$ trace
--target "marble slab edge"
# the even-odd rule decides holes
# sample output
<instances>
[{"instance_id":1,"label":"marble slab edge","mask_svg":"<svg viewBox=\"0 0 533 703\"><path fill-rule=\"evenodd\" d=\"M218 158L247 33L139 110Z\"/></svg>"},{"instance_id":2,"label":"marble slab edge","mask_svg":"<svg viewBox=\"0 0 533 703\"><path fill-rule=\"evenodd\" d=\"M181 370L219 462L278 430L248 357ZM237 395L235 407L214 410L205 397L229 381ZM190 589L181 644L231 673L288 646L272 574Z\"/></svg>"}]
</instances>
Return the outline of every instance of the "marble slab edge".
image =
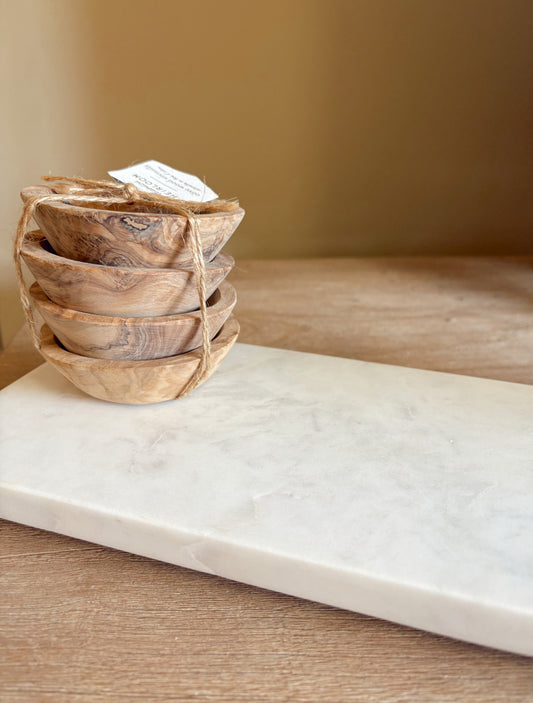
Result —
<instances>
[{"instance_id":1,"label":"marble slab edge","mask_svg":"<svg viewBox=\"0 0 533 703\"><path fill-rule=\"evenodd\" d=\"M375 617L475 644L506 650L520 655L533 656L533 614L468 599L461 596L373 577L357 569L341 569L281 553L238 544L207 533L195 533L125 514L112 514L89 505L62 502L53 497L0 481L0 517L36 528L53 532L235 581Z\"/></svg>"}]
</instances>

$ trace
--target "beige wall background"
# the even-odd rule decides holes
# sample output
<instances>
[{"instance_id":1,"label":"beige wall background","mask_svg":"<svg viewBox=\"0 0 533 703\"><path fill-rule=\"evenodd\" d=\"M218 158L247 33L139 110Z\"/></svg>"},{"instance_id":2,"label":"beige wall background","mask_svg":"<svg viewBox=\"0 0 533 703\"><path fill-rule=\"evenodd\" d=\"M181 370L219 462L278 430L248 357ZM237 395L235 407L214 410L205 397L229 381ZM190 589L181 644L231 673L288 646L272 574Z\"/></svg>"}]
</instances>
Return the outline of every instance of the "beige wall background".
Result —
<instances>
[{"instance_id":1,"label":"beige wall background","mask_svg":"<svg viewBox=\"0 0 533 703\"><path fill-rule=\"evenodd\" d=\"M22 321L11 260L11 244L20 207L17 191L48 173L104 178L107 170L152 157L202 177L224 197L238 196L248 214L228 248L237 258L411 254L502 254L533 253L532 145L533 121L533 5L530 0L249 0L204 0L200 3L167 0L0 0L2 24L0 142L2 164L0 246L1 303L0 318L5 342Z\"/></svg>"}]
</instances>

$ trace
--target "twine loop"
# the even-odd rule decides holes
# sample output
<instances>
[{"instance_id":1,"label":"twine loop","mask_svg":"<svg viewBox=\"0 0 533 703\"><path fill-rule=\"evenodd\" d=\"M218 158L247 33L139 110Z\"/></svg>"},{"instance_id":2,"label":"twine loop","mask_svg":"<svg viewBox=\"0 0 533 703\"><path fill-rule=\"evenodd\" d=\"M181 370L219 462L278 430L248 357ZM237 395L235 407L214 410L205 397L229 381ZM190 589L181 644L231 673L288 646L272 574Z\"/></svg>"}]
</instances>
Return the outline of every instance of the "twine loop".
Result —
<instances>
[{"instance_id":1,"label":"twine loop","mask_svg":"<svg viewBox=\"0 0 533 703\"><path fill-rule=\"evenodd\" d=\"M94 202L104 205L134 203L149 203L154 207L161 207L166 213L181 215L187 218L189 236L187 240L190 248L200 305L200 319L202 338L202 349L199 361L189 381L175 398L183 397L198 387L209 374L211 367L211 344L207 316L206 285L206 268L201 244L199 215L218 212L231 212L239 208L238 201L217 199L203 203L181 200L139 190L135 185L106 181L64 177L45 176L41 178L50 184L51 192L47 194L32 196L25 201L17 228L14 246L14 257L20 297L25 317L34 346L40 350L40 339L34 314L24 277L21 262L21 253L31 220L37 207L42 203L65 200L74 203L87 203Z\"/></svg>"}]
</instances>

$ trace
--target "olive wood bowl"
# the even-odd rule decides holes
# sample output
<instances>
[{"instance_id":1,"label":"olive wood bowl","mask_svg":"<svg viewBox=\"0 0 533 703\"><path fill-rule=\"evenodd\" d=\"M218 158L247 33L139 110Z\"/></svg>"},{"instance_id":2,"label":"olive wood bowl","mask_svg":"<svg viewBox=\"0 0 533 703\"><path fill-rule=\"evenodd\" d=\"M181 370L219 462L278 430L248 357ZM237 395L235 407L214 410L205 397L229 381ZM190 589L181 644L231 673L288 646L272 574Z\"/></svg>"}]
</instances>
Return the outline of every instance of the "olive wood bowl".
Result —
<instances>
[{"instance_id":1,"label":"olive wood bowl","mask_svg":"<svg viewBox=\"0 0 533 703\"><path fill-rule=\"evenodd\" d=\"M42 234L37 231L28 234L22 249L22 255L31 272L46 295L57 305L92 314L125 317L146 317L178 314L198 309L200 304L193 268L173 269L135 268L117 267L74 261L55 254ZM210 297L232 269L235 263L232 257L221 252L210 262L206 264L206 298Z\"/></svg>"},{"instance_id":2,"label":"olive wood bowl","mask_svg":"<svg viewBox=\"0 0 533 703\"><path fill-rule=\"evenodd\" d=\"M188 242L189 231L187 218L151 204L125 203L112 206L100 207L90 202L72 202L66 194L63 200L42 203L36 206L34 217L55 252L66 258L84 262L126 267L178 268L191 263L192 258ZM245 214L241 207L234 211L198 215L200 235L204 259L211 262L236 229ZM30 196L54 193L52 188L45 186L34 186L22 189L21 196L25 202Z\"/></svg>"},{"instance_id":3,"label":"olive wood bowl","mask_svg":"<svg viewBox=\"0 0 533 703\"><path fill-rule=\"evenodd\" d=\"M196 350L180 355L162 359L142 361L113 361L89 358L71 353L60 346L48 326L43 324L40 335L41 353L56 369L79 389L93 397L111 402L129 404L142 404L155 403L174 399L185 387L194 372L201 357L201 350ZM216 370L230 350L237 338L239 331L239 324L232 315L226 322L212 343L211 350L211 367L209 377Z\"/></svg>"},{"instance_id":4,"label":"olive wood bowl","mask_svg":"<svg viewBox=\"0 0 533 703\"><path fill-rule=\"evenodd\" d=\"M90 314L62 307L50 301L36 282L30 287L30 295L39 312L64 347L75 354L101 359L116 360L144 360L164 358L187 352L202 345L202 337L200 311L168 316L133 318L114 317ZM236 291L230 283L223 282L208 301L207 318L210 340L216 335L230 315L236 302Z\"/></svg>"}]
</instances>

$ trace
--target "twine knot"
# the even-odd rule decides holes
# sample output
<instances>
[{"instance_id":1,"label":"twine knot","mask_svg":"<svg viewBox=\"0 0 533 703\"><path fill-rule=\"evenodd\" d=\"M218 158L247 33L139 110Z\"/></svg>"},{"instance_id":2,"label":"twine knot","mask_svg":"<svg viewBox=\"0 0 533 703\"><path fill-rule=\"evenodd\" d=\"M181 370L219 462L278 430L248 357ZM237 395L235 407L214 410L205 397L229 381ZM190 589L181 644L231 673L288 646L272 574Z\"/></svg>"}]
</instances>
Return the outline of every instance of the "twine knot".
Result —
<instances>
[{"instance_id":1,"label":"twine knot","mask_svg":"<svg viewBox=\"0 0 533 703\"><path fill-rule=\"evenodd\" d=\"M190 248L200 304L200 320L202 336L202 351L197 367L186 385L175 398L180 398L191 392L208 377L211 369L211 344L207 316L206 285L206 270L201 241L198 215L217 212L230 212L239 208L238 201L218 199L204 203L185 201L142 191L132 184L121 184L114 182L65 177L43 176L42 179L50 183L50 194L32 196L24 204L22 214L17 227L14 248L14 255L19 291L23 309L35 347L40 350L40 340L34 315L24 278L21 263L21 252L30 222L38 205L47 202L62 200L68 198L69 202L97 202L104 205L148 202L163 209L168 212L187 217L189 236L187 240Z\"/></svg>"},{"instance_id":2,"label":"twine knot","mask_svg":"<svg viewBox=\"0 0 533 703\"><path fill-rule=\"evenodd\" d=\"M123 188L124 197L128 199L133 201L141 199L140 193L137 187L134 184L126 183Z\"/></svg>"}]
</instances>

